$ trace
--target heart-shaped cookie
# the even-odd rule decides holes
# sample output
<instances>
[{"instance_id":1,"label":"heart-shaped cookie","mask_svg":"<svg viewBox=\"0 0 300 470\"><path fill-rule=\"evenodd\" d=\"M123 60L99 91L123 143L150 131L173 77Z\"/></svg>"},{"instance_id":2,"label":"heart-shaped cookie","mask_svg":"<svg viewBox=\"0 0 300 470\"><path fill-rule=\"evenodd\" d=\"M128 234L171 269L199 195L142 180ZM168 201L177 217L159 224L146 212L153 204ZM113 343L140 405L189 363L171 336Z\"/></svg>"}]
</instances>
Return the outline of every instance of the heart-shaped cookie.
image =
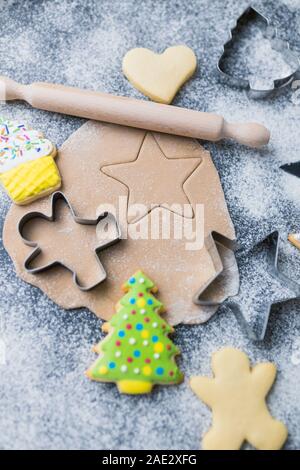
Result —
<instances>
[{"instance_id":1,"label":"heart-shaped cookie","mask_svg":"<svg viewBox=\"0 0 300 470\"><path fill-rule=\"evenodd\" d=\"M197 65L197 60L193 50L186 46L182 45L167 48L162 54L157 54L146 48L136 48L127 52L123 59L123 73L132 84L140 91L154 101L167 104L171 103L178 90L194 73Z\"/></svg>"}]
</instances>

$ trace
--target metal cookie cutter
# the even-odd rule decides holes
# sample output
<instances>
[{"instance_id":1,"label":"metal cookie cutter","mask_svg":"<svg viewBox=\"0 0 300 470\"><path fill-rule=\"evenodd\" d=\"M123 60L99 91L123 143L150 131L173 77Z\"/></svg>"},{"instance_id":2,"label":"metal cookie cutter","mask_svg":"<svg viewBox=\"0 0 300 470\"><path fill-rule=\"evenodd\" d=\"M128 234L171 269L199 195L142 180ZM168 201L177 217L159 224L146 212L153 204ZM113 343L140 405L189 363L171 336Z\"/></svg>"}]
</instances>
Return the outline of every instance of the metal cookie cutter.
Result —
<instances>
[{"instance_id":1,"label":"metal cookie cutter","mask_svg":"<svg viewBox=\"0 0 300 470\"><path fill-rule=\"evenodd\" d=\"M72 273L74 283L80 290L85 291L91 290L106 279L106 273L99 258L98 253L108 247L118 242L121 238L121 231L118 223L115 217L111 213L107 212L100 215L95 219L85 219L76 216L68 199L62 192L56 192L52 195L51 202L51 215L49 216L39 212L28 212L19 222L18 227L18 231L22 239L25 244L34 248L34 249L26 259L24 263L24 268L28 273L35 274L42 272L52 267L59 265L64 267ZM112 239L106 240L108 239L102 240L98 246L94 250L99 266L100 275L96 282L91 285L83 286L79 281L76 272L70 267L58 260L56 260L48 264L35 268L30 267L32 262L42 251L37 242L31 241L27 239L23 236L23 230L26 223L33 218L41 218L51 222L55 222L55 210L56 202L61 198L68 207L73 218L76 223L84 225L94 225L96 230L97 224L103 220L112 221L115 225L115 234Z\"/></svg>"},{"instance_id":2,"label":"metal cookie cutter","mask_svg":"<svg viewBox=\"0 0 300 470\"><path fill-rule=\"evenodd\" d=\"M233 253L238 248L237 241L228 238L214 231L205 239L205 244L207 249L214 258L214 263L216 270L215 275L194 295L193 300L194 303L202 306L215 307L219 306L223 303L225 294L227 292L226 283L229 272L231 277L235 274L238 279L238 267ZM219 251L222 245L222 250L232 253L233 258L225 259L226 258L221 259ZM231 295L234 295L234 292L238 292L238 280L234 287L231 281ZM215 257L215 249L217 252L217 260ZM212 245L214 249L212 251Z\"/></svg>"},{"instance_id":3,"label":"metal cookie cutter","mask_svg":"<svg viewBox=\"0 0 300 470\"><path fill-rule=\"evenodd\" d=\"M279 245L281 238L279 231L274 231L251 249L245 252L237 253L238 262L244 260L240 269L240 290L238 294L227 301L226 305L232 309L242 327L247 333L250 338L254 340L263 340L265 335L272 306L275 304L300 297L300 285L290 279L278 269L278 261Z\"/></svg>"},{"instance_id":4,"label":"metal cookie cutter","mask_svg":"<svg viewBox=\"0 0 300 470\"><path fill-rule=\"evenodd\" d=\"M278 38L276 29L270 25L269 19L262 14L256 9L254 7L250 6L242 13L231 30L228 39L223 46L223 51L217 65L217 68L223 81L230 85L248 90L249 96L255 99L265 98L271 95L289 85L298 74L300 63L297 55L290 50L289 43ZM265 36L269 39L272 49L273 49L281 54L285 62L289 65L291 72L285 77L273 80L270 80L270 85L265 89L256 88L252 85L250 80L241 78L235 77L226 72L224 68L224 63L228 50L232 45L235 36L238 32L240 25L249 21L250 19L256 17L264 21L267 27Z\"/></svg>"},{"instance_id":5,"label":"metal cookie cutter","mask_svg":"<svg viewBox=\"0 0 300 470\"><path fill-rule=\"evenodd\" d=\"M274 231L248 251L240 249L236 250L236 257L240 267L239 271L240 277L240 286L238 294L225 301L225 305L233 311L242 327L251 339L256 340L263 340L264 338L272 305L281 302L297 298L300 298L300 285L286 276L278 270L278 258L280 235L278 231ZM211 285L207 287L202 291L197 303L204 306L211 305L222 305L215 297L210 287L218 282L218 277L216 277ZM258 283L250 277L255 273ZM254 298L250 295L249 290L254 294ZM218 276L222 276L222 271Z\"/></svg>"}]
</instances>

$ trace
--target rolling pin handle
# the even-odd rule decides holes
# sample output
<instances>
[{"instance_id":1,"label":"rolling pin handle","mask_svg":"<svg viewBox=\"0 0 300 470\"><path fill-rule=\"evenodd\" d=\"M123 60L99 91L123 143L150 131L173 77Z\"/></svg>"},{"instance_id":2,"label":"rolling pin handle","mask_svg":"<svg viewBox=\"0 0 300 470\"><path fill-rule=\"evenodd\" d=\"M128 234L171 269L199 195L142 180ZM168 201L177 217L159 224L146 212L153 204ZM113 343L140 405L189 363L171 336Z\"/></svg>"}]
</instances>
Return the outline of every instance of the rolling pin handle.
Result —
<instances>
[{"instance_id":1,"label":"rolling pin handle","mask_svg":"<svg viewBox=\"0 0 300 470\"><path fill-rule=\"evenodd\" d=\"M270 137L270 131L264 126L260 124L252 122L244 123L229 123L224 120L223 131L223 138L231 138L241 144L246 145L253 148L260 148L269 143Z\"/></svg>"}]
</instances>

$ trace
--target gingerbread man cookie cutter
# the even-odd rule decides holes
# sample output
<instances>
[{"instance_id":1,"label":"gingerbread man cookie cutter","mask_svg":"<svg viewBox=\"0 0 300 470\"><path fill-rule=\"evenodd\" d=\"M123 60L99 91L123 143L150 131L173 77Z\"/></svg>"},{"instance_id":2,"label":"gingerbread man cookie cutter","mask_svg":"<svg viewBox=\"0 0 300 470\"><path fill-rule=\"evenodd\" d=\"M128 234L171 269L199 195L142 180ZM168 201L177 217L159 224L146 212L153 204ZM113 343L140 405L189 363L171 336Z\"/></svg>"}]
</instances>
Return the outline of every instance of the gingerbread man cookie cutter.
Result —
<instances>
[{"instance_id":1,"label":"gingerbread man cookie cutter","mask_svg":"<svg viewBox=\"0 0 300 470\"><path fill-rule=\"evenodd\" d=\"M61 266L70 271L72 274L74 284L82 291L89 291L105 280L107 276L106 272L98 256L99 252L111 246L121 240L121 229L114 215L108 212L104 212L94 219L87 219L76 216L76 215L68 199L62 192L58 191L53 194L51 198L51 212L49 216L41 212L35 211L28 213L21 218L18 224L18 232L24 244L34 248L34 249L24 261L24 267L27 272L31 274L37 274L57 266ZM25 225L30 221L37 218L43 219L49 222L55 222L56 218L56 204L58 200L61 200L65 203L69 210L72 218L77 224L84 225L91 225L95 226L95 231L98 224L102 221L112 222L114 225L116 235L112 237L114 238L102 240L94 249L95 256L98 263L99 273L97 281L92 283L89 285L84 285L80 282L76 271L67 264L57 259L38 267L32 267L31 263L43 252L38 242L27 239L23 234Z\"/></svg>"},{"instance_id":2,"label":"gingerbread man cookie cutter","mask_svg":"<svg viewBox=\"0 0 300 470\"><path fill-rule=\"evenodd\" d=\"M289 85L299 74L300 64L298 56L291 50L288 42L280 39L277 35L277 30L271 24L269 19L252 6L249 6L238 18L230 31L228 40L224 43L222 53L218 61L217 69L223 82L224 82L231 86L246 89L250 97L255 99L259 99L268 97ZM271 47L281 55L283 59L290 67L290 73L284 77L273 80L270 79L270 85L265 89L256 88L249 79L244 79L239 77L235 77L226 71L224 67L225 59L228 51L231 47L234 40L234 37L238 35L239 26L243 23L247 23L252 17L261 19L266 25L266 38L269 39Z\"/></svg>"}]
</instances>

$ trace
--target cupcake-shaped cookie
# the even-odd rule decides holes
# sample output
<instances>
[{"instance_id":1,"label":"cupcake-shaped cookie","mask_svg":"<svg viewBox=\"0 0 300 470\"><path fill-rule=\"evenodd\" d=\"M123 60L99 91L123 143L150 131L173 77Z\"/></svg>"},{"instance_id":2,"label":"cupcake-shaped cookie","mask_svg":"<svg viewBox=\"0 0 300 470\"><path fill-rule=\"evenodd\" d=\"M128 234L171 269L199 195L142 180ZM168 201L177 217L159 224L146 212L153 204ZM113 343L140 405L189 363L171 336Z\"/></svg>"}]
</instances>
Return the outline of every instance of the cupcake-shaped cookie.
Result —
<instances>
[{"instance_id":1,"label":"cupcake-shaped cookie","mask_svg":"<svg viewBox=\"0 0 300 470\"><path fill-rule=\"evenodd\" d=\"M42 133L31 128L24 123L13 120L11 121L0 118L0 180L11 199L17 204L24 205L49 194L58 189L61 185L61 179L59 171L55 163L54 158L56 155L56 147L47 139L45 139Z\"/></svg>"}]
</instances>

